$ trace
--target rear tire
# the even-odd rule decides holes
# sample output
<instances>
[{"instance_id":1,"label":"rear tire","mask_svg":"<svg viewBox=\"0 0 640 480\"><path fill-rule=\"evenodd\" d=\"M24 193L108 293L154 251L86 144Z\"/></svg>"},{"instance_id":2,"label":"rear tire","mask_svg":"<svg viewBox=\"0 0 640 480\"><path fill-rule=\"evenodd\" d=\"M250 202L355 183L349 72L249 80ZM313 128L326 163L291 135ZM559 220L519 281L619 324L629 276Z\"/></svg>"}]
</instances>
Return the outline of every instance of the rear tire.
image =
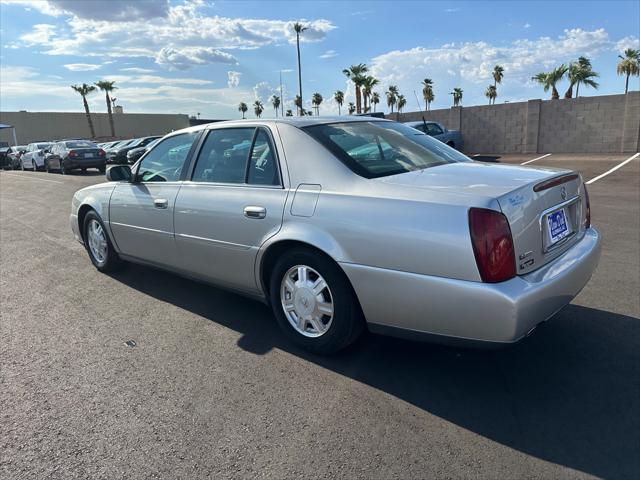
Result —
<instances>
[{"instance_id":1,"label":"rear tire","mask_svg":"<svg viewBox=\"0 0 640 480\"><path fill-rule=\"evenodd\" d=\"M105 174L106 172L106 166L101 166L103 167L98 167L98 169L101 174Z\"/></svg>"},{"instance_id":2,"label":"rear tire","mask_svg":"<svg viewBox=\"0 0 640 480\"><path fill-rule=\"evenodd\" d=\"M269 291L272 309L279 325L287 338L304 349L313 353L326 355L335 353L351 344L361 335L365 328L365 322L355 294L347 278L337 265L329 259L309 249L299 248L285 253L276 263L270 275ZM322 280L326 286L321 291L311 285L319 285ZM300 279L300 268L306 268L308 273L303 273L304 278ZM331 315L325 313L330 306Z\"/></svg>"},{"instance_id":3,"label":"rear tire","mask_svg":"<svg viewBox=\"0 0 640 480\"><path fill-rule=\"evenodd\" d=\"M45 169L46 173L51 173L50 166L49 167L49 163L46 159L45 161Z\"/></svg>"},{"instance_id":4,"label":"rear tire","mask_svg":"<svg viewBox=\"0 0 640 480\"><path fill-rule=\"evenodd\" d=\"M35 161L33 159L32 162L32 168L33 172L37 172L37 165Z\"/></svg>"},{"instance_id":5,"label":"rear tire","mask_svg":"<svg viewBox=\"0 0 640 480\"><path fill-rule=\"evenodd\" d=\"M81 171L82 174L85 174L87 170L86 168L82 168Z\"/></svg>"},{"instance_id":6,"label":"rear tire","mask_svg":"<svg viewBox=\"0 0 640 480\"><path fill-rule=\"evenodd\" d=\"M83 235L84 243L90 259L93 264L99 271L104 273L117 270L123 266L123 262L113 247L103 223L98 214L93 209L86 214L83 224Z\"/></svg>"}]
</instances>

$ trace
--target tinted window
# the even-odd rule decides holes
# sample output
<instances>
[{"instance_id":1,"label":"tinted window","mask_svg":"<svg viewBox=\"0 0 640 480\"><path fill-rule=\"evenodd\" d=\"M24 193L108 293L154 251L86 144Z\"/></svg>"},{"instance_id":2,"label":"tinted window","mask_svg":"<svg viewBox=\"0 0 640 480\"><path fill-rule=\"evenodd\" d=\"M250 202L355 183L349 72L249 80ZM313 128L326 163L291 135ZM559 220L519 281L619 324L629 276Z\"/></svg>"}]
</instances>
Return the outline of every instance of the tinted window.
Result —
<instances>
[{"instance_id":1,"label":"tinted window","mask_svg":"<svg viewBox=\"0 0 640 480\"><path fill-rule=\"evenodd\" d=\"M465 155L409 126L392 122L350 122L342 123L310 126L303 129L322 144L356 173L366 178L372 178L397 174L418 170L449 163L470 161Z\"/></svg>"},{"instance_id":2,"label":"tinted window","mask_svg":"<svg viewBox=\"0 0 640 480\"><path fill-rule=\"evenodd\" d=\"M255 130L254 128L234 128L232 129L216 129L209 132L199 155L192 178L193 181L224 183L244 183L248 156Z\"/></svg>"},{"instance_id":3,"label":"tinted window","mask_svg":"<svg viewBox=\"0 0 640 480\"><path fill-rule=\"evenodd\" d=\"M35 149L46 149L50 147L52 145L49 143L40 143L39 145L38 143Z\"/></svg>"},{"instance_id":4,"label":"tinted window","mask_svg":"<svg viewBox=\"0 0 640 480\"><path fill-rule=\"evenodd\" d=\"M279 185L280 183L275 152L268 134L264 129L259 129L251 152L247 183L257 185Z\"/></svg>"},{"instance_id":5,"label":"tinted window","mask_svg":"<svg viewBox=\"0 0 640 480\"><path fill-rule=\"evenodd\" d=\"M65 146L70 149L77 148L97 148L97 147L94 143L86 141L74 141L72 142L65 142Z\"/></svg>"},{"instance_id":6,"label":"tinted window","mask_svg":"<svg viewBox=\"0 0 640 480\"><path fill-rule=\"evenodd\" d=\"M137 180L145 182L153 182L176 181L180 180L180 176L189 152L199 132L191 132L173 136L166 139L160 143L144 157L138 169Z\"/></svg>"},{"instance_id":7,"label":"tinted window","mask_svg":"<svg viewBox=\"0 0 640 480\"><path fill-rule=\"evenodd\" d=\"M443 133L443 131L438 124L430 123L426 125L428 129L428 134L433 136L435 135L439 135Z\"/></svg>"}]
</instances>

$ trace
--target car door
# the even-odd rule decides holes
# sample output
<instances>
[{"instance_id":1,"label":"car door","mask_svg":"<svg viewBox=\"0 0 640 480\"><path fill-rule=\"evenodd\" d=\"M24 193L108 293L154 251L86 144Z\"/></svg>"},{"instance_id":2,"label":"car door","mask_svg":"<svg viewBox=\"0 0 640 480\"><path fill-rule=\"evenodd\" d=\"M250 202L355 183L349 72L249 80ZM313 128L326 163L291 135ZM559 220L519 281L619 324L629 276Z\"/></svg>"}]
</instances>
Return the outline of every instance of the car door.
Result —
<instances>
[{"instance_id":1,"label":"car door","mask_svg":"<svg viewBox=\"0 0 640 480\"><path fill-rule=\"evenodd\" d=\"M184 183L177 197L174 217L177 249L184 266L191 272L210 281L246 291L258 291L254 271L256 256L260 246L280 229L287 195L272 133L267 127L213 128L204 140L188 181Z\"/></svg>"},{"instance_id":2,"label":"car door","mask_svg":"<svg viewBox=\"0 0 640 480\"><path fill-rule=\"evenodd\" d=\"M196 139L200 132L190 132L171 136L165 139L134 168L133 181L118 183L111 196L109 212L111 230L118 248L125 255L163 266L174 266L180 262L176 262L173 220L175 200L184 177L184 169Z\"/></svg>"},{"instance_id":3,"label":"car door","mask_svg":"<svg viewBox=\"0 0 640 480\"><path fill-rule=\"evenodd\" d=\"M29 168L32 166L31 157L33 150L33 144L29 144L25 152L21 157L21 166L24 168Z\"/></svg>"}]
</instances>

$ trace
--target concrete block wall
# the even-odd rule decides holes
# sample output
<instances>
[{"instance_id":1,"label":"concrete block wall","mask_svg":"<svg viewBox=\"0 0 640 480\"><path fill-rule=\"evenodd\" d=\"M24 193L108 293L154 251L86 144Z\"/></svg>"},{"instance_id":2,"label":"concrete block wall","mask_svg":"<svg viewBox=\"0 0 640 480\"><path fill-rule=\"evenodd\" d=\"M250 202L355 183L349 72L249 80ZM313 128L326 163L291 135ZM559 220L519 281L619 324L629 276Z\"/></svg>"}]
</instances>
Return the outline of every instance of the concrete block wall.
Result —
<instances>
[{"instance_id":1,"label":"concrete block wall","mask_svg":"<svg viewBox=\"0 0 640 480\"><path fill-rule=\"evenodd\" d=\"M463 135L466 151L470 153L606 153L637 152L640 144L640 92L630 92L625 95L612 95L554 100L532 100L525 102L444 109L424 112L410 112L390 117L402 121L409 121L425 119L439 122L449 129L460 129Z\"/></svg>"},{"instance_id":2,"label":"concrete block wall","mask_svg":"<svg viewBox=\"0 0 640 480\"><path fill-rule=\"evenodd\" d=\"M34 141L67 138L90 138L90 130L84 113L56 112L0 112L0 123L12 125L16 128L16 136L19 144L26 144ZM131 138L152 135L163 135L172 131L188 127L189 123L188 116L180 114L113 114L116 136L120 138ZM92 113L91 116L97 138L111 138L108 114L104 113ZM13 144L13 138L10 129L0 130L0 140Z\"/></svg>"}]
</instances>

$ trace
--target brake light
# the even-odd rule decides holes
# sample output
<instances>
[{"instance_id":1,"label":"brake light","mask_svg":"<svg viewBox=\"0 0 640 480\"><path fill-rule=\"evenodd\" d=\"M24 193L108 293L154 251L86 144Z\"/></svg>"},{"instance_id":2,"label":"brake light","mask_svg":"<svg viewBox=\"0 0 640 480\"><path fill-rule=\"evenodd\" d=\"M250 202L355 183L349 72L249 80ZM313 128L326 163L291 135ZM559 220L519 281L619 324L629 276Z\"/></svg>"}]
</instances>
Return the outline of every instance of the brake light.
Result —
<instances>
[{"instance_id":1,"label":"brake light","mask_svg":"<svg viewBox=\"0 0 640 480\"><path fill-rule=\"evenodd\" d=\"M475 257L479 272L483 282L494 283L505 281L516 276L515 256L512 236L509 224L504 214L493 210L472 207L469 211L469 224L472 243Z\"/></svg>"},{"instance_id":2,"label":"brake light","mask_svg":"<svg viewBox=\"0 0 640 480\"><path fill-rule=\"evenodd\" d=\"M101 149L99 150L98 151L98 156L103 156L105 155L105 151Z\"/></svg>"},{"instance_id":3,"label":"brake light","mask_svg":"<svg viewBox=\"0 0 640 480\"><path fill-rule=\"evenodd\" d=\"M584 225L585 228L589 228L591 225L591 218L590 201L587 189L586 184L583 184L585 202L586 210L586 216L585 220Z\"/></svg>"},{"instance_id":4,"label":"brake light","mask_svg":"<svg viewBox=\"0 0 640 480\"><path fill-rule=\"evenodd\" d=\"M69 152L68 156L74 158L74 157L78 157L78 153L76 151L73 150L69 151Z\"/></svg>"}]
</instances>

